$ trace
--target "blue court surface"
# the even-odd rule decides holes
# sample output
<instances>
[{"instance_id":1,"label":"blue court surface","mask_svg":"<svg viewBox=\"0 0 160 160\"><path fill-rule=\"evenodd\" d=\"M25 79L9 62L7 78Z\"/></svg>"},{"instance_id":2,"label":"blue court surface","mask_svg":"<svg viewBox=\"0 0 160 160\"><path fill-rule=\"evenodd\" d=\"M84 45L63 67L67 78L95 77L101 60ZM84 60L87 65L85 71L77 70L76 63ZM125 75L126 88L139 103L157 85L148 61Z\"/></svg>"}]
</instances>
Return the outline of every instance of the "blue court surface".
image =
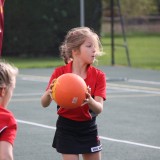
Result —
<instances>
[{"instance_id":1,"label":"blue court surface","mask_svg":"<svg viewBox=\"0 0 160 160\"><path fill-rule=\"evenodd\" d=\"M102 160L160 160L160 72L158 71L136 69L125 67L98 67L106 73L107 77L107 99L104 103L104 110L97 118L97 122L99 130L99 134L103 146L102 155ZM56 111L56 105L54 102L47 108L41 108L40 99L44 92L53 69L22 69L17 79L17 85L12 99L8 107L14 114L18 123L18 128L17 137L14 146L14 160L60 160L62 156L51 147L54 134L57 116Z\"/></svg>"}]
</instances>

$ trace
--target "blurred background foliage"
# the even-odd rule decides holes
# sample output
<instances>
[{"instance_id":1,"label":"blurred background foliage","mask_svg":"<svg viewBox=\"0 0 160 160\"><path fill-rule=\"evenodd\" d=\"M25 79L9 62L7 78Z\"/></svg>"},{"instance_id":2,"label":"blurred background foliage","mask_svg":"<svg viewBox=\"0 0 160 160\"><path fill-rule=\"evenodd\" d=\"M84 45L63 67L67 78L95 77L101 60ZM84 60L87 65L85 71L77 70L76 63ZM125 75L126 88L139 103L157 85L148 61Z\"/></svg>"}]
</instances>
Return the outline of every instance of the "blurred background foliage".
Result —
<instances>
[{"instance_id":1,"label":"blurred background foliage","mask_svg":"<svg viewBox=\"0 0 160 160\"><path fill-rule=\"evenodd\" d=\"M160 13L160 0L119 0L120 1L123 14L123 16L128 17L133 17L131 18L136 17L145 16L147 15L156 14L156 15ZM104 10L105 9L110 8L110 1L112 0L102 0ZM116 4L118 0L115 0L114 1L115 5Z\"/></svg>"},{"instance_id":2,"label":"blurred background foliage","mask_svg":"<svg viewBox=\"0 0 160 160\"><path fill-rule=\"evenodd\" d=\"M22 57L20 58L33 57L59 57L59 44L63 41L64 37L69 29L80 26L80 0L33 0L6 0L4 7L4 13L5 19L3 49L2 55L5 56ZM150 32L160 32L160 0L119 0L121 5L122 14L125 20L125 26L127 33L132 32L138 32L140 31L149 33ZM85 4L85 26L92 27L100 36L105 36L110 34L110 23L111 15L110 0L84 0ZM117 34L121 33L120 25L118 20L116 20L115 25L115 31ZM114 14L115 18L118 18L117 5L118 0L114 0L115 5L114 8Z\"/></svg>"},{"instance_id":3,"label":"blurred background foliage","mask_svg":"<svg viewBox=\"0 0 160 160\"><path fill-rule=\"evenodd\" d=\"M3 55L8 56L34 57L37 56L57 56L59 51L58 47L63 40L66 33L71 28L80 26L80 2L77 0L71 0L67 1L63 0L14 0L10 1L6 1L4 6L5 22L5 26L3 48ZM99 0L85 0L85 25L90 27L94 29L100 35L101 24L102 10L101 1Z\"/></svg>"},{"instance_id":4,"label":"blurred background foliage","mask_svg":"<svg viewBox=\"0 0 160 160\"><path fill-rule=\"evenodd\" d=\"M120 2L121 11L122 13L123 19L125 23L125 28L128 33L131 32L142 32L151 33L160 32L160 0L114 0L114 7L115 27L115 31L119 33L121 31L119 23L118 3L118 1ZM111 0L102 0L103 8L102 23L102 27L103 29L105 27L105 31L104 29L101 30L108 34L110 31L110 19L111 13L110 6L110 2Z\"/></svg>"}]
</instances>

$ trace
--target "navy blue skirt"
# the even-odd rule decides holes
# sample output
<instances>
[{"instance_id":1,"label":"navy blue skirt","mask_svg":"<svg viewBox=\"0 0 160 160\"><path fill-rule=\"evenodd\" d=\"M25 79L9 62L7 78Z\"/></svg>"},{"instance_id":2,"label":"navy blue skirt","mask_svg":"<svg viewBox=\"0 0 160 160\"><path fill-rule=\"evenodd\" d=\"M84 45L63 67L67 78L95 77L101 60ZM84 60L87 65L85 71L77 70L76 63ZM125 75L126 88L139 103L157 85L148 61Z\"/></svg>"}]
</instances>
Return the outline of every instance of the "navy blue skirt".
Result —
<instances>
[{"instance_id":1,"label":"navy blue skirt","mask_svg":"<svg viewBox=\"0 0 160 160\"><path fill-rule=\"evenodd\" d=\"M59 116L57 122L56 127L57 127L54 138L52 146L54 148L56 148L57 152L65 154L81 154L97 152L101 150L102 150L102 146L100 143L100 141L98 135L96 121L96 117L92 118L92 120L79 122L77 121L75 121Z\"/></svg>"}]
</instances>

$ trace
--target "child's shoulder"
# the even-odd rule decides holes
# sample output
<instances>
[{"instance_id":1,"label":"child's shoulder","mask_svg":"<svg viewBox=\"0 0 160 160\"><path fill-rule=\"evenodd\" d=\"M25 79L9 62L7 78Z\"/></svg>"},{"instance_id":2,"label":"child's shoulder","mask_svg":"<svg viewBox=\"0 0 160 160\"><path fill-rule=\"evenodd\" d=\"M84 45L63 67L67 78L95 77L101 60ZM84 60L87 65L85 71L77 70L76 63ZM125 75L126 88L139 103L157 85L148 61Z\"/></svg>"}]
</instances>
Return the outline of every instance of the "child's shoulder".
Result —
<instances>
[{"instance_id":1,"label":"child's shoulder","mask_svg":"<svg viewBox=\"0 0 160 160\"><path fill-rule=\"evenodd\" d=\"M63 66L59 66L54 69L52 73L51 79L57 78L61 75L65 73L66 73L66 66L65 65Z\"/></svg>"},{"instance_id":2,"label":"child's shoulder","mask_svg":"<svg viewBox=\"0 0 160 160\"><path fill-rule=\"evenodd\" d=\"M11 123L16 123L16 122L15 118L12 112L2 107L0 107L0 119L1 125L0 126L2 129L2 125L3 127L5 123L7 126Z\"/></svg>"},{"instance_id":3,"label":"child's shoulder","mask_svg":"<svg viewBox=\"0 0 160 160\"><path fill-rule=\"evenodd\" d=\"M56 68L55 68L54 72L59 75L66 73L70 73L71 72L72 64L73 63L68 63L68 64L61 66L60 66Z\"/></svg>"},{"instance_id":4,"label":"child's shoulder","mask_svg":"<svg viewBox=\"0 0 160 160\"><path fill-rule=\"evenodd\" d=\"M55 68L54 72L59 75L63 74L64 72L65 74L65 70L66 66L59 66Z\"/></svg>"},{"instance_id":5,"label":"child's shoulder","mask_svg":"<svg viewBox=\"0 0 160 160\"><path fill-rule=\"evenodd\" d=\"M60 71L65 69L66 67L64 64L63 66L59 66L55 68L56 71Z\"/></svg>"},{"instance_id":6,"label":"child's shoulder","mask_svg":"<svg viewBox=\"0 0 160 160\"><path fill-rule=\"evenodd\" d=\"M92 66L90 67L91 71L92 72L96 74L100 74L105 75L105 73L101 70L100 69L95 67L96 66Z\"/></svg>"},{"instance_id":7,"label":"child's shoulder","mask_svg":"<svg viewBox=\"0 0 160 160\"><path fill-rule=\"evenodd\" d=\"M2 107L0 107L0 112L1 118L3 116L10 117L14 117L13 113L7 109L6 109Z\"/></svg>"},{"instance_id":8,"label":"child's shoulder","mask_svg":"<svg viewBox=\"0 0 160 160\"><path fill-rule=\"evenodd\" d=\"M10 111L2 106L0 106L0 114L4 114L8 115L12 114L11 111Z\"/></svg>"}]
</instances>

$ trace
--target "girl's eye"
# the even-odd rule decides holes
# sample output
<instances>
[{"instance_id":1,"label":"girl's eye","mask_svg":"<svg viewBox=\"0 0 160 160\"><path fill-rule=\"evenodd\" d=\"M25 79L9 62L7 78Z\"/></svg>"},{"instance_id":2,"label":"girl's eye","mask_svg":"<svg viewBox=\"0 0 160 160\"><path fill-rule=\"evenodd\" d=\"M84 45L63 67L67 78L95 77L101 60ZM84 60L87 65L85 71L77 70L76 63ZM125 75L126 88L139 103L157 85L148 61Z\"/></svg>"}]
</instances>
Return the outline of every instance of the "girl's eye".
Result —
<instances>
[{"instance_id":1,"label":"girl's eye","mask_svg":"<svg viewBox=\"0 0 160 160\"><path fill-rule=\"evenodd\" d=\"M88 48L92 47L92 45L87 45Z\"/></svg>"}]
</instances>

